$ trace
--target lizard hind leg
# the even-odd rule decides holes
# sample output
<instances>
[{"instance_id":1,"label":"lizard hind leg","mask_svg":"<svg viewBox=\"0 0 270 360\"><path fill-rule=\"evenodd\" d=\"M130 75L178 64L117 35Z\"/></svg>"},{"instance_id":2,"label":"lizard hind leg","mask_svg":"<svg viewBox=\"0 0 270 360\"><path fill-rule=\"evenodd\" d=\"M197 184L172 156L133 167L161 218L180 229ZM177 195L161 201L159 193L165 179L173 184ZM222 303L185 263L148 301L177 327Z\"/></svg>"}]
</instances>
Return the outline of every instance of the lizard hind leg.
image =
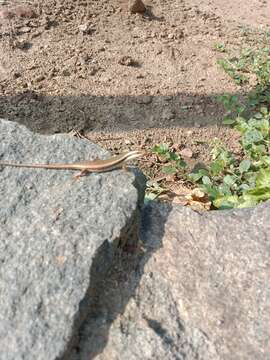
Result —
<instances>
[{"instance_id":1,"label":"lizard hind leg","mask_svg":"<svg viewBox=\"0 0 270 360\"><path fill-rule=\"evenodd\" d=\"M78 180L81 179L79 178L88 174L88 171L87 170L83 170L81 171L73 176L73 178L76 180Z\"/></svg>"}]
</instances>

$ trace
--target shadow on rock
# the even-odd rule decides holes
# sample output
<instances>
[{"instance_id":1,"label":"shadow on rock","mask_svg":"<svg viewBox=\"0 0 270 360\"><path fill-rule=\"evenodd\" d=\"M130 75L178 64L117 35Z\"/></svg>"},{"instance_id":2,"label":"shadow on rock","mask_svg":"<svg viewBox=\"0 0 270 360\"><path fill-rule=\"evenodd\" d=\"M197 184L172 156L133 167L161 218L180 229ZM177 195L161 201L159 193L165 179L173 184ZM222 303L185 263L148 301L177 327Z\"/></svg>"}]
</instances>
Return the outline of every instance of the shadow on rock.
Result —
<instances>
[{"instance_id":1,"label":"shadow on rock","mask_svg":"<svg viewBox=\"0 0 270 360\"><path fill-rule=\"evenodd\" d=\"M89 288L87 297L80 305L80 309L77 323L74 326L74 335L66 352L60 360L89 360L94 358L103 352L109 339L111 326L125 311L126 306L136 295L136 290L144 273L144 267L155 252L162 246L163 231L165 224L163 213L162 222L159 222L159 233L157 237L149 243L144 243L142 239L147 239L147 231L153 226L150 223L154 217L159 217L160 213L153 214L151 210L143 217L141 226L140 241L140 246L136 253L128 253L118 248L112 266L108 272L103 270L106 266L103 254L105 249L100 249L93 263L91 270L91 288ZM168 207L168 216L170 211L170 207ZM155 325L153 321L148 320Z\"/></svg>"}]
</instances>

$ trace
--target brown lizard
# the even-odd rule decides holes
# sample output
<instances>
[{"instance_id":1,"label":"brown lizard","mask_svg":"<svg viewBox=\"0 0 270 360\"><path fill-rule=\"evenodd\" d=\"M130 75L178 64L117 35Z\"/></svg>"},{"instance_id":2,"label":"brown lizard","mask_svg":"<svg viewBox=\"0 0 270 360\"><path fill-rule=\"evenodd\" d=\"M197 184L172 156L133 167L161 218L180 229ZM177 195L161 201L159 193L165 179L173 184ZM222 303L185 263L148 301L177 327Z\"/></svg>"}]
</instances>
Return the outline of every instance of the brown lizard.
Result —
<instances>
[{"instance_id":1,"label":"brown lizard","mask_svg":"<svg viewBox=\"0 0 270 360\"><path fill-rule=\"evenodd\" d=\"M145 154L142 151L137 150L131 151L123 153L119 155L113 156L111 158L104 160L99 159L91 161L82 161L71 163L63 163L41 164L12 163L3 161L0 161L0 167L3 166L21 167L28 168L37 168L52 169L75 170L80 170L80 173L75 176L78 177L82 176L90 172L105 172L124 167L127 162L131 160L139 157Z\"/></svg>"}]
</instances>

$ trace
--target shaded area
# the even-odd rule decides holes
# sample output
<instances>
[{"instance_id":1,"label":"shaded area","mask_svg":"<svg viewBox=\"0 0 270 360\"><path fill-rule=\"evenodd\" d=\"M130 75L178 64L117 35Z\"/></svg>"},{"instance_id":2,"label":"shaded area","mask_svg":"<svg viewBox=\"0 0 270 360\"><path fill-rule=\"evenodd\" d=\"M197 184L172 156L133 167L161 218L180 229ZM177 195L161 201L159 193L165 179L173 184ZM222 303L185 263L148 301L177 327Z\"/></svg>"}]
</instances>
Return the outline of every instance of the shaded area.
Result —
<instances>
[{"instance_id":1,"label":"shaded area","mask_svg":"<svg viewBox=\"0 0 270 360\"><path fill-rule=\"evenodd\" d=\"M30 10L35 12L36 17L23 17L19 16L8 19L2 16L0 23L0 116L26 125L34 131L44 133L66 132L75 129L80 131L103 130L110 132L150 128L191 127L201 124L203 126L219 124L224 112L223 108L216 103L215 96L227 92L231 94L242 93L239 89L217 64L217 59L226 56L216 51L215 44L226 44L227 49L249 46L254 43L265 42L265 30L255 28L243 29L239 13L231 13L225 18L216 15L215 4L210 4L205 10L206 0L197 4L196 0L191 2L170 0L164 3L154 0L148 6L145 15L130 14L126 1L114 0L109 1L101 0L96 2L47 0L41 5L39 1L31 0ZM235 25L227 20L235 18ZM18 0L7 2L16 5ZM141 66L131 66L137 63ZM223 6L230 8L229 4Z\"/></svg>"},{"instance_id":2,"label":"shaded area","mask_svg":"<svg viewBox=\"0 0 270 360\"><path fill-rule=\"evenodd\" d=\"M148 128L164 128L177 127L186 128L202 126L222 125L222 119L224 115L223 105L218 104L216 97L220 94L205 96L182 93L172 96L108 96L94 96L88 95L59 97L46 95L33 91L26 91L12 96L0 96L0 117L23 124L34 132L50 134L68 132L74 129L80 131L106 131L110 132L121 131L142 130Z\"/></svg>"},{"instance_id":3,"label":"shaded area","mask_svg":"<svg viewBox=\"0 0 270 360\"><path fill-rule=\"evenodd\" d=\"M254 209L247 209L199 214L187 208L154 203L144 207L141 237L144 241L144 252L134 257L119 253L119 257L99 290L99 297L95 306L80 331L78 347L71 352L68 359L76 360L103 359L187 359L191 360L200 359L214 360L226 358L245 358L256 357L263 360L269 357L269 325L269 287L268 283L269 273L268 263L269 245L267 241L269 232L269 202Z\"/></svg>"},{"instance_id":4,"label":"shaded area","mask_svg":"<svg viewBox=\"0 0 270 360\"><path fill-rule=\"evenodd\" d=\"M104 252L101 248L96 257L90 270L91 276L90 287L84 300L80 306L78 322L74 324L74 333L66 352L60 360L90 360L101 354L107 344L112 323L124 312L127 305L131 299L135 296L136 290L144 273L144 266L152 256L162 245L162 240L164 232L165 221L162 217L162 221L159 225L159 235L153 244L147 243L147 251L142 251L142 245L141 241L132 251L126 251L119 247L116 253L112 265L109 270L104 259ZM140 238L145 240L146 232L150 228L153 214L144 212L140 232ZM150 320L151 324L155 327L155 320ZM168 208L168 216L170 211L170 205ZM168 340L164 338L164 343ZM158 334L163 337L162 333Z\"/></svg>"}]
</instances>

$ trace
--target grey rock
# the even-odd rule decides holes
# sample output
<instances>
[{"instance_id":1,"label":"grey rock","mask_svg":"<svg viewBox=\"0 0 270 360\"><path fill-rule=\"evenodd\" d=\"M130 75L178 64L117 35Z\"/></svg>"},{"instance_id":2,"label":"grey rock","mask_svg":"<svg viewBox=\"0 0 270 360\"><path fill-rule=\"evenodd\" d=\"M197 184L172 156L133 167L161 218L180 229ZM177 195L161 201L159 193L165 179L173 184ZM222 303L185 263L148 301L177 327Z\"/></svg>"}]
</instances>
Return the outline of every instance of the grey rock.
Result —
<instances>
[{"instance_id":1,"label":"grey rock","mask_svg":"<svg viewBox=\"0 0 270 360\"><path fill-rule=\"evenodd\" d=\"M113 256L120 241L137 241L136 232L138 216L138 204L143 192L144 182L142 178L137 181L134 173L119 170L108 173L92 174L75 181L72 177L74 173L70 171L0 167L0 356L1 360L39 359L46 360L59 358L67 352L79 325L89 310L98 288L112 262ZM42 136L31 133L24 127L12 122L0 120L0 160L34 163L69 162L99 157L104 158L110 154L88 141L65 135Z\"/></svg>"},{"instance_id":2,"label":"grey rock","mask_svg":"<svg viewBox=\"0 0 270 360\"><path fill-rule=\"evenodd\" d=\"M109 277L100 289L95 311L89 315L82 328L78 347L70 355L69 359L76 360L96 359L101 360L132 359L179 359L184 360L253 359L266 360L270 358L269 340L270 336L270 268L269 264L270 254L270 202L253 209L211 212L202 214L197 213L188 208L152 203L144 208L141 236L144 243L143 251L125 262L120 258L115 263Z\"/></svg>"}]
</instances>

